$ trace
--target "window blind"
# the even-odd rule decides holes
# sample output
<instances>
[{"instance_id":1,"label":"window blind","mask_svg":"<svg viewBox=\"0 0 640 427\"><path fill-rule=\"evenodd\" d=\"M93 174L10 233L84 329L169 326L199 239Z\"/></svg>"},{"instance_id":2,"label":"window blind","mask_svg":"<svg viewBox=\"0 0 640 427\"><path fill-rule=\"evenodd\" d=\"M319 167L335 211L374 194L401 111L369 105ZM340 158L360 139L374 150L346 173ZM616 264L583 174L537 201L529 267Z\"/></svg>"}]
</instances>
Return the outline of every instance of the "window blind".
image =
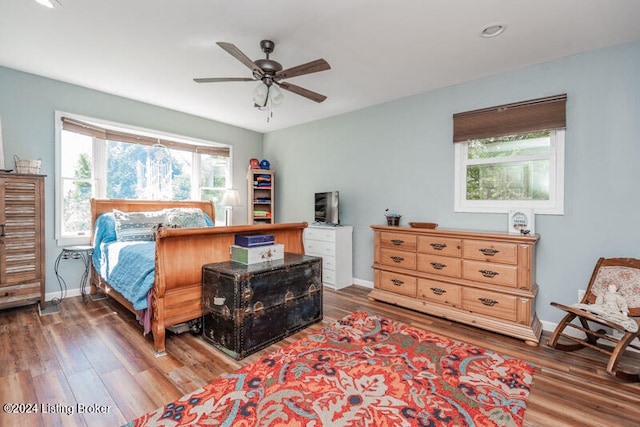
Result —
<instances>
[{"instance_id":1,"label":"window blind","mask_svg":"<svg viewBox=\"0 0 640 427\"><path fill-rule=\"evenodd\" d=\"M174 149L202 154L224 157L230 157L230 149L226 147L220 147L192 144L170 140L163 138L156 138L128 132L105 128L98 125L67 117L61 117L63 130L106 140L138 144L151 146L160 144L170 149Z\"/></svg>"},{"instance_id":2,"label":"window blind","mask_svg":"<svg viewBox=\"0 0 640 427\"><path fill-rule=\"evenodd\" d=\"M514 103L454 114L453 119L454 128L453 133L453 143L471 140L533 132L542 130L561 129L566 127L566 106L567 94L552 96Z\"/></svg>"}]
</instances>

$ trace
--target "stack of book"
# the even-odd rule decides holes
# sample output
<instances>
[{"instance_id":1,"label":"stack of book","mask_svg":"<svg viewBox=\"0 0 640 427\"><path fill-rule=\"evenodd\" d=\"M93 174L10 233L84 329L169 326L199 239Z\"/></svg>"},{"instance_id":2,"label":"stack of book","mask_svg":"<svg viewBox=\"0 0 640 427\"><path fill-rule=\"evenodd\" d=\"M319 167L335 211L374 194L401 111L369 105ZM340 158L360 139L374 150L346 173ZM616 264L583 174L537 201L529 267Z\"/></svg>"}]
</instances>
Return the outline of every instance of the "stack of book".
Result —
<instances>
[{"instance_id":1,"label":"stack of book","mask_svg":"<svg viewBox=\"0 0 640 427\"><path fill-rule=\"evenodd\" d=\"M251 235L235 235L234 240L235 244L230 246L231 256L231 260L237 262L248 265L253 264L272 261L284 258L284 244L275 244L273 235L267 234L255 234Z\"/></svg>"}]
</instances>

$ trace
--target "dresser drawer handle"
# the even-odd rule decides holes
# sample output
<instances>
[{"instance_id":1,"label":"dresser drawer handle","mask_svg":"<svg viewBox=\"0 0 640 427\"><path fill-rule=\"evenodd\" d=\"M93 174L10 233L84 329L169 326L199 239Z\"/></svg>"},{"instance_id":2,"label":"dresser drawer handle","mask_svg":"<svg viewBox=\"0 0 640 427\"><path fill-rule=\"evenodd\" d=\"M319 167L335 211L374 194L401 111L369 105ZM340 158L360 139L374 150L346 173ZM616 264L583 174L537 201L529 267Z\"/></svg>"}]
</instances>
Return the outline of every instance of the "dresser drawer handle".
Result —
<instances>
[{"instance_id":1,"label":"dresser drawer handle","mask_svg":"<svg viewBox=\"0 0 640 427\"><path fill-rule=\"evenodd\" d=\"M390 257L394 262L399 263L400 263L405 260L405 258L398 256L390 256Z\"/></svg>"},{"instance_id":2,"label":"dresser drawer handle","mask_svg":"<svg viewBox=\"0 0 640 427\"><path fill-rule=\"evenodd\" d=\"M442 295L446 293L447 291L443 289L439 288L435 288L433 287L429 289L435 294L438 295Z\"/></svg>"},{"instance_id":3,"label":"dresser drawer handle","mask_svg":"<svg viewBox=\"0 0 640 427\"><path fill-rule=\"evenodd\" d=\"M499 275L499 273L494 271L488 270L477 270L485 277L492 278L498 275Z\"/></svg>"},{"instance_id":4,"label":"dresser drawer handle","mask_svg":"<svg viewBox=\"0 0 640 427\"><path fill-rule=\"evenodd\" d=\"M0 232L0 237L5 237L5 224L0 224L1 231Z\"/></svg>"},{"instance_id":5,"label":"dresser drawer handle","mask_svg":"<svg viewBox=\"0 0 640 427\"><path fill-rule=\"evenodd\" d=\"M430 245L434 250L438 250L438 251L442 250L448 246L446 244L438 243L431 243Z\"/></svg>"},{"instance_id":6,"label":"dresser drawer handle","mask_svg":"<svg viewBox=\"0 0 640 427\"><path fill-rule=\"evenodd\" d=\"M484 305L489 306L493 306L499 303L498 302L498 301L492 299L486 298L478 298L482 303Z\"/></svg>"},{"instance_id":7,"label":"dresser drawer handle","mask_svg":"<svg viewBox=\"0 0 640 427\"><path fill-rule=\"evenodd\" d=\"M394 245L399 246L403 244L404 242L403 240L399 239L392 239L391 242Z\"/></svg>"},{"instance_id":8,"label":"dresser drawer handle","mask_svg":"<svg viewBox=\"0 0 640 427\"><path fill-rule=\"evenodd\" d=\"M9 296L9 292L5 292L3 296L2 294L3 297L8 297Z\"/></svg>"},{"instance_id":9,"label":"dresser drawer handle","mask_svg":"<svg viewBox=\"0 0 640 427\"><path fill-rule=\"evenodd\" d=\"M400 286L404 284L404 281L397 279L391 279L392 284L396 286Z\"/></svg>"},{"instance_id":10,"label":"dresser drawer handle","mask_svg":"<svg viewBox=\"0 0 640 427\"><path fill-rule=\"evenodd\" d=\"M493 256L499 252L501 251L495 249L489 248L482 248L478 250L486 256Z\"/></svg>"},{"instance_id":11,"label":"dresser drawer handle","mask_svg":"<svg viewBox=\"0 0 640 427\"><path fill-rule=\"evenodd\" d=\"M445 268L446 266L445 264L433 262L431 263L430 263L434 269L441 270Z\"/></svg>"}]
</instances>

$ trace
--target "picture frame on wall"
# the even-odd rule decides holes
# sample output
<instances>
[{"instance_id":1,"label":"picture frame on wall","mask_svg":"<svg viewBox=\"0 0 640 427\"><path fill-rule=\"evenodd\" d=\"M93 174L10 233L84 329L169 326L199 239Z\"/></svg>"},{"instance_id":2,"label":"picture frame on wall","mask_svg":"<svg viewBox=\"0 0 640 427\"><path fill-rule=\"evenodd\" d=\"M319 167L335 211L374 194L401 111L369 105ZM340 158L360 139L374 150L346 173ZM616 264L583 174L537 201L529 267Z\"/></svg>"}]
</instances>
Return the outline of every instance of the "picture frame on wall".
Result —
<instances>
[{"instance_id":1,"label":"picture frame on wall","mask_svg":"<svg viewBox=\"0 0 640 427\"><path fill-rule=\"evenodd\" d=\"M508 221L508 230L510 234L529 234L533 235L535 232L535 218L533 209L523 208L513 209L509 210Z\"/></svg>"}]
</instances>

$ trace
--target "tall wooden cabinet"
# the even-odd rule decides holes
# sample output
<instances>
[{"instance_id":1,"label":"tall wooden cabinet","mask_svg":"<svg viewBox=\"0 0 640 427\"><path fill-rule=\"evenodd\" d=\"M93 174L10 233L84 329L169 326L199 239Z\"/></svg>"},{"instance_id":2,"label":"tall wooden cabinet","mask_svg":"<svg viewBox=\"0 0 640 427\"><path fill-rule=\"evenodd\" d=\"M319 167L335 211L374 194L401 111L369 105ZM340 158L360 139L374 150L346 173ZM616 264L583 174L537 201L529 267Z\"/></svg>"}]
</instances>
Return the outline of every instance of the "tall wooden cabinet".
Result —
<instances>
[{"instance_id":1,"label":"tall wooden cabinet","mask_svg":"<svg viewBox=\"0 0 640 427\"><path fill-rule=\"evenodd\" d=\"M44 224L44 176L40 175L5 173L0 173L0 309L39 302L41 310L45 308L45 247Z\"/></svg>"},{"instance_id":2,"label":"tall wooden cabinet","mask_svg":"<svg viewBox=\"0 0 640 427\"><path fill-rule=\"evenodd\" d=\"M248 182L248 224L272 224L275 222L274 211L275 175L272 170L258 169L249 169L247 178Z\"/></svg>"},{"instance_id":3,"label":"tall wooden cabinet","mask_svg":"<svg viewBox=\"0 0 640 427\"><path fill-rule=\"evenodd\" d=\"M370 298L390 303L522 339L533 346L538 344L542 328L535 311L535 301L538 289L535 278L535 248L538 236L525 236L497 233L381 226L372 226L374 233L374 290L369 294Z\"/></svg>"}]
</instances>

